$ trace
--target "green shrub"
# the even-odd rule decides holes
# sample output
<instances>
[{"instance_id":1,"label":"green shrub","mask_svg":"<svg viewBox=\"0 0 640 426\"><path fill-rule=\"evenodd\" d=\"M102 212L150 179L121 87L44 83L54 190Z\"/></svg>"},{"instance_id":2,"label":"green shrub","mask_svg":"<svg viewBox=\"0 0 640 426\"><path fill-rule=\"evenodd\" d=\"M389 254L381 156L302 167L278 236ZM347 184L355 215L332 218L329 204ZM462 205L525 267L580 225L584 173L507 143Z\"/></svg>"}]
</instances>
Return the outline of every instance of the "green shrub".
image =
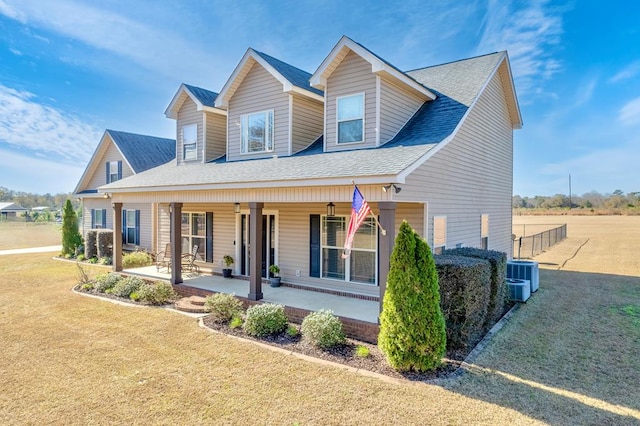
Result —
<instances>
[{"instance_id":1,"label":"green shrub","mask_svg":"<svg viewBox=\"0 0 640 426\"><path fill-rule=\"evenodd\" d=\"M490 297L484 326L486 330L490 329L502 316L508 297L508 288L506 282L506 267L507 257L505 253L499 251L489 250L484 250L476 248L464 247L466 248L453 249L445 251L445 254L451 254L488 260L491 267L491 276L490 281L491 285L490 292Z\"/></svg>"},{"instance_id":2,"label":"green shrub","mask_svg":"<svg viewBox=\"0 0 640 426\"><path fill-rule=\"evenodd\" d=\"M152 305L164 305L176 299L177 295L170 283L163 281L158 281L154 283L146 283L137 290L138 297L140 302Z\"/></svg>"},{"instance_id":3,"label":"green shrub","mask_svg":"<svg viewBox=\"0 0 640 426\"><path fill-rule=\"evenodd\" d=\"M314 345L324 349L336 346L345 342L345 336L342 323L330 310L321 310L316 312L311 313L305 317L301 325L301 331L304 338Z\"/></svg>"},{"instance_id":4,"label":"green shrub","mask_svg":"<svg viewBox=\"0 0 640 426\"><path fill-rule=\"evenodd\" d=\"M88 259L87 262L91 264L97 264L98 262L98 258L96 257L92 257Z\"/></svg>"},{"instance_id":5,"label":"green shrub","mask_svg":"<svg viewBox=\"0 0 640 426\"><path fill-rule=\"evenodd\" d=\"M281 333L286 330L288 322L283 305L278 305L266 303L252 306L247 309L243 330L249 335L258 337Z\"/></svg>"},{"instance_id":6,"label":"green shrub","mask_svg":"<svg viewBox=\"0 0 640 426\"><path fill-rule=\"evenodd\" d=\"M86 284L82 284L81 289L86 291L94 289L94 288L93 284L89 283L84 283Z\"/></svg>"},{"instance_id":7,"label":"green shrub","mask_svg":"<svg viewBox=\"0 0 640 426\"><path fill-rule=\"evenodd\" d=\"M145 251L139 250L141 251L135 251L124 255L122 261L123 268L133 268L147 266L151 265L153 263L151 255Z\"/></svg>"},{"instance_id":8,"label":"green shrub","mask_svg":"<svg viewBox=\"0 0 640 426\"><path fill-rule=\"evenodd\" d=\"M214 322L219 323L229 323L235 316L240 316L243 310L243 306L240 300L238 300L233 294L217 293L207 297L205 303L205 310L210 313L210 315Z\"/></svg>"},{"instance_id":9,"label":"green shrub","mask_svg":"<svg viewBox=\"0 0 640 426\"><path fill-rule=\"evenodd\" d=\"M447 338L447 348L452 349L466 349L476 344L481 338L484 333L484 325L489 304L490 282L490 266L488 261L482 259L444 254L434 258L439 280L441 301L440 305L445 318Z\"/></svg>"},{"instance_id":10,"label":"green shrub","mask_svg":"<svg viewBox=\"0 0 640 426\"><path fill-rule=\"evenodd\" d=\"M85 237L85 247L84 251L85 255L89 260L97 256L97 247L96 243L97 239L97 230L87 230Z\"/></svg>"},{"instance_id":11,"label":"green shrub","mask_svg":"<svg viewBox=\"0 0 640 426\"><path fill-rule=\"evenodd\" d=\"M236 316L232 318L229 324L230 328L235 329L241 327L243 323L242 317L240 316Z\"/></svg>"},{"instance_id":12,"label":"green shrub","mask_svg":"<svg viewBox=\"0 0 640 426\"><path fill-rule=\"evenodd\" d=\"M98 263L102 265L111 265L112 263L112 258L110 257L103 257L99 259Z\"/></svg>"},{"instance_id":13,"label":"green shrub","mask_svg":"<svg viewBox=\"0 0 640 426\"><path fill-rule=\"evenodd\" d=\"M122 279L115 284L112 288L112 294L119 297L126 298L130 297L131 293L137 292L140 287L145 283L141 278L133 276L129 276Z\"/></svg>"},{"instance_id":14,"label":"green shrub","mask_svg":"<svg viewBox=\"0 0 640 426\"><path fill-rule=\"evenodd\" d=\"M411 228L407 222L403 220L396 238L391 258L386 290L383 300L383 308L380 318L380 330L378 338L378 345L391 366L400 371L429 371L440 365L446 349L446 335L444 318L440 308L440 296L437 275L431 251L427 243Z\"/></svg>"},{"instance_id":15,"label":"green shrub","mask_svg":"<svg viewBox=\"0 0 640 426\"><path fill-rule=\"evenodd\" d=\"M106 229L102 229L97 231L96 241L97 251L97 257L102 258L111 258L113 254L113 231Z\"/></svg>"},{"instance_id":16,"label":"green shrub","mask_svg":"<svg viewBox=\"0 0 640 426\"><path fill-rule=\"evenodd\" d=\"M300 333L298 329L295 325L289 324L291 325L288 325L286 332L288 336L293 337L295 337L299 335Z\"/></svg>"},{"instance_id":17,"label":"green shrub","mask_svg":"<svg viewBox=\"0 0 640 426\"><path fill-rule=\"evenodd\" d=\"M140 297L137 291L133 291L129 296L130 299L134 301L139 301L140 299Z\"/></svg>"},{"instance_id":18,"label":"green shrub","mask_svg":"<svg viewBox=\"0 0 640 426\"><path fill-rule=\"evenodd\" d=\"M94 287L97 292L105 293L107 290L111 290L115 285L118 281L122 280L122 276L116 273L108 273L97 276L95 280Z\"/></svg>"},{"instance_id":19,"label":"green shrub","mask_svg":"<svg viewBox=\"0 0 640 426\"><path fill-rule=\"evenodd\" d=\"M370 351L368 347L360 345L358 345L356 349L356 356L360 358L365 358L369 356L370 355Z\"/></svg>"},{"instance_id":20,"label":"green shrub","mask_svg":"<svg viewBox=\"0 0 640 426\"><path fill-rule=\"evenodd\" d=\"M72 255L76 253L76 249L82 242L82 238L78 230L78 221L76 213L74 210L70 199L67 199L63 210L62 219L62 253L65 255Z\"/></svg>"},{"instance_id":21,"label":"green shrub","mask_svg":"<svg viewBox=\"0 0 640 426\"><path fill-rule=\"evenodd\" d=\"M86 258L84 254L80 254L77 256L77 260L80 261L84 261Z\"/></svg>"}]
</instances>

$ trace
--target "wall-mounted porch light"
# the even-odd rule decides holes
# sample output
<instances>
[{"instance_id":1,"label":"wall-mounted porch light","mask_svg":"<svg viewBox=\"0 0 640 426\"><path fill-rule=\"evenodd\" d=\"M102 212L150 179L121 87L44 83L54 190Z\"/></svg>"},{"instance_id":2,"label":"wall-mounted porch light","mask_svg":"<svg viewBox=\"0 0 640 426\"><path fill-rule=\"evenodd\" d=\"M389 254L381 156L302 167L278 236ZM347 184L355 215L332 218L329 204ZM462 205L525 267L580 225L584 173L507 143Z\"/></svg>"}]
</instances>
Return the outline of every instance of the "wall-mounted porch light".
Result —
<instances>
[{"instance_id":1,"label":"wall-mounted porch light","mask_svg":"<svg viewBox=\"0 0 640 426\"><path fill-rule=\"evenodd\" d=\"M235 203L234 206L234 213L239 214L240 212L240 203Z\"/></svg>"},{"instance_id":2,"label":"wall-mounted porch light","mask_svg":"<svg viewBox=\"0 0 640 426\"><path fill-rule=\"evenodd\" d=\"M111 194L109 193L104 193L103 198L107 199L111 198Z\"/></svg>"},{"instance_id":3,"label":"wall-mounted porch light","mask_svg":"<svg viewBox=\"0 0 640 426\"><path fill-rule=\"evenodd\" d=\"M332 217L335 216L335 204L331 202L327 204L327 215L328 217Z\"/></svg>"},{"instance_id":4,"label":"wall-mounted porch light","mask_svg":"<svg viewBox=\"0 0 640 426\"><path fill-rule=\"evenodd\" d=\"M402 188L397 186L394 184L390 184L383 186L382 189L385 193L388 192L393 188L396 194L400 192L401 192Z\"/></svg>"}]
</instances>

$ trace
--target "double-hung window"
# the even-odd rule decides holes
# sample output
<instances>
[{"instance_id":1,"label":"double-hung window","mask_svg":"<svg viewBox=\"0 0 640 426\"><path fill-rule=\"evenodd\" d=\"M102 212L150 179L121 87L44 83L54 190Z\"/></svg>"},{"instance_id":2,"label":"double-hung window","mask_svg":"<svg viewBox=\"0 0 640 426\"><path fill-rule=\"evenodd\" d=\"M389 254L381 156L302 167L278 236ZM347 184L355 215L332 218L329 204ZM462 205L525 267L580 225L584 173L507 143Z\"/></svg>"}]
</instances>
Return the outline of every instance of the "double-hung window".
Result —
<instances>
[{"instance_id":1,"label":"double-hung window","mask_svg":"<svg viewBox=\"0 0 640 426\"><path fill-rule=\"evenodd\" d=\"M133 245L140 245L140 210L131 210L127 209L122 211L122 225L123 243Z\"/></svg>"},{"instance_id":2,"label":"double-hung window","mask_svg":"<svg viewBox=\"0 0 640 426\"><path fill-rule=\"evenodd\" d=\"M91 209L91 229L104 229L107 227L106 222L106 209Z\"/></svg>"},{"instance_id":3,"label":"double-hung window","mask_svg":"<svg viewBox=\"0 0 640 426\"><path fill-rule=\"evenodd\" d=\"M106 183L111 183L120 180L122 177L122 161L107 161L106 164Z\"/></svg>"},{"instance_id":4,"label":"double-hung window","mask_svg":"<svg viewBox=\"0 0 640 426\"><path fill-rule=\"evenodd\" d=\"M241 117L241 153L248 153L269 152L273 150L274 130L274 114L273 110L243 115Z\"/></svg>"},{"instance_id":5,"label":"double-hung window","mask_svg":"<svg viewBox=\"0 0 640 426\"><path fill-rule=\"evenodd\" d=\"M435 216L433 220L434 225L433 228L433 250L434 254L442 254L446 247L447 239L447 216Z\"/></svg>"},{"instance_id":6,"label":"double-hung window","mask_svg":"<svg viewBox=\"0 0 640 426\"><path fill-rule=\"evenodd\" d=\"M488 251L489 226L489 215L487 214L482 214L481 217L481 248Z\"/></svg>"},{"instance_id":7,"label":"double-hung window","mask_svg":"<svg viewBox=\"0 0 640 426\"><path fill-rule=\"evenodd\" d=\"M189 213L182 213L181 222L182 246L182 253L192 253L194 246L197 246L196 253L196 260L205 260L206 244L206 213Z\"/></svg>"},{"instance_id":8,"label":"double-hung window","mask_svg":"<svg viewBox=\"0 0 640 426\"><path fill-rule=\"evenodd\" d=\"M364 141L364 93L337 98L337 143L352 143Z\"/></svg>"},{"instance_id":9,"label":"double-hung window","mask_svg":"<svg viewBox=\"0 0 640 426\"><path fill-rule=\"evenodd\" d=\"M321 252L322 278L328 278L356 283L375 285L377 276L377 230L375 222L372 218L367 218L358 229L355 235L350 256L345 259L342 258L343 249L348 227L349 217L345 216L323 216L321 231Z\"/></svg>"},{"instance_id":10,"label":"double-hung window","mask_svg":"<svg viewBox=\"0 0 640 426\"><path fill-rule=\"evenodd\" d=\"M185 161L197 160L197 124L193 124L189 125L186 125L182 127L183 159Z\"/></svg>"}]
</instances>

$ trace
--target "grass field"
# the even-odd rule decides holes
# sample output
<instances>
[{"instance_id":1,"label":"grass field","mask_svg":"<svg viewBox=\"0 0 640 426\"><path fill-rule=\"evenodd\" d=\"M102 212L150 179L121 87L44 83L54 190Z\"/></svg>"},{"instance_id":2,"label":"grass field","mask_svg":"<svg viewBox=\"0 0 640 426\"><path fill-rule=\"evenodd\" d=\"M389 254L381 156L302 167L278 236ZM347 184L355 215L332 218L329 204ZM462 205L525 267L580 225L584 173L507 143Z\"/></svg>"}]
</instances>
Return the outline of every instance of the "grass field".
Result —
<instances>
[{"instance_id":1,"label":"grass field","mask_svg":"<svg viewBox=\"0 0 640 426\"><path fill-rule=\"evenodd\" d=\"M49 246L61 244L61 225L52 222L44 223L0 221L0 250L41 246Z\"/></svg>"},{"instance_id":2,"label":"grass field","mask_svg":"<svg viewBox=\"0 0 640 426\"><path fill-rule=\"evenodd\" d=\"M640 338L640 271L635 264L640 220L626 222L620 217L569 218L569 238L542 257L541 289L518 311L462 376L436 384L386 381L299 359L200 329L194 319L167 310L121 306L71 293L76 273L75 264L55 261L47 254L0 256L0 424L302 424L632 424L640 424L640 400L637 396Z\"/></svg>"}]
</instances>

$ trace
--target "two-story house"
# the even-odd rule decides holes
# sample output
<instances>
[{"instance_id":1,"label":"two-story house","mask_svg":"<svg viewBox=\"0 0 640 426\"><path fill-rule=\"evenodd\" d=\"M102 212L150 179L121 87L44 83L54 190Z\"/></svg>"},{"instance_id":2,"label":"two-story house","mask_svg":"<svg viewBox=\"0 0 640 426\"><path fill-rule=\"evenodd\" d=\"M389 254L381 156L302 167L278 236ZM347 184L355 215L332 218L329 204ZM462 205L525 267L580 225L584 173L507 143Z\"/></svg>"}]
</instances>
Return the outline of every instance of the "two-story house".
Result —
<instances>
[{"instance_id":1,"label":"two-story house","mask_svg":"<svg viewBox=\"0 0 640 426\"><path fill-rule=\"evenodd\" d=\"M224 255L235 257L234 274L250 277L249 299L261 299L262 278L268 276L268 265L279 264L284 284L382 299L396 230L404 218L422 235L436 252L448 247L471 246L511 252L511 216L513 133L522 123L506 51L403 72L353 40L343 36L313 74L249 48L209 109L187 101L187 95L179 91L166 113L177 121L177 160L101 187L100 193L111 193L116 211L132 201L153 204L159 249L170 243L176 256L197 246L206 248L201 252L202 266L219 273ZM356 234L350 256L341 257L350 215L354 183L358 186L386 233L380 232L374 218L367 219ZM185 130L187 116L197 108L212 116L226 117L196 129ZM205 142L205 134L225 134L224 151L212 151L224 144L220 141ZM171 270L173 283L183 282L179 265ZM121 247L116 247L114 268L119 269Z\"/></svg>"},{"instance_id":2,"label":"two-story house","mask_svg":"<svg viewBox=\"0 0 640 426\"><path fill-rule=\"evenodd\" d=\"M112 183L168 162L175 158L175 140L110 130L106 130L96 148L84 172L73 193L82 201L82 209L81 232L83 236L88 229L113 229L114 225L111 194L107 192L98 193L97 187ZM119 230L125 247L131 249L139 247L151 250L155 245L152 218L152 205L132 200L123 206L122 210Z\"/></svg>"}]
</instances>

